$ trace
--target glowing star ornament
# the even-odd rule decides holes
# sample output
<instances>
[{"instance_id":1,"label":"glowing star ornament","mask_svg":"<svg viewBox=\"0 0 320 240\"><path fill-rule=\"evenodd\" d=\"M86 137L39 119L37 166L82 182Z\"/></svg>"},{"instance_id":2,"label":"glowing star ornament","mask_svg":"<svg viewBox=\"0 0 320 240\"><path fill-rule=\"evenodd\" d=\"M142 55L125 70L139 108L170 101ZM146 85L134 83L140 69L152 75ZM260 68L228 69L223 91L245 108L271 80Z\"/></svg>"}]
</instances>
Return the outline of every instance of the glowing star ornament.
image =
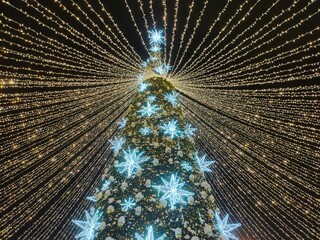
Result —
<instances>
[{"instance_id":1,"label":"glowing star ornament","mask_svg":"<svg viewBox=\"0 0 320 240\"><path fill-rule=\"evenodd\" d=\"M177 125L177 120L172 119L172 120L165 124L161 126L160 125L160 130L161 128L164 132L164 135L169 135L172 137L170 138L179 137L180 133L180 132Z\"/></svg>"},{"instance_id":2,"label":"glowing star ornament","mask_svg":"<svg viewBox=\"0 0 320 240\"><path fill-rule=\"evenodd\" d=\"M182 168L187 171L191 171L192 170L192 166L187 162L182 162L181 165Z\"/></svg>"},{"instance_id":3,"label":"glowing star ornament","mask_svg":"<svg viewBox=\"0 0 320 240\"><path fill-rule=\"evenodd\" d=\"M197 129L193 127L192 126L191 124L187 124L185 130L184 129L184 134L189 138L195 135L195 133L194 133Z\"/></svg>"},{"instance_id":4,"label":"glowing star ornament","mask_svg":"<svg viewBox=\"0 0 320 240\"><path fill-rule=\"evenodd\" d=\"M133 199L131 198L129 198L127 199L124 200L124 203L121 204L122 208L123 211L127 211L131 209L136 205Z\"/></svg>"},{"instance_id":5,"label":"glowing star ornament","mask_svg":"<svg viewBox=\"0 0 320 240\"><path fill-rule=\"evenodd\" d=\"M147 101L152 102L154 102L156 100L156 96L152 95L151 95L147 97Z\"/></svg>"},{"instance_id":6,"label":"glowing star ornament","mask_svg":"<svg viewBox=\"0 0 320 240\"><path fill-rule=\"evenodd\" d=\"M113 140L109 140L109 142L110 142L112 146L111 147L112 150L114 150L114 152L118 152L122 147L125 142L125 138L121 137L121 138L114 137L114 139ZM124 125L125 126L126 124L126 119ZM122 128L124 127L119 127Z\"/></svg>"},{"instance_id":7,"label":"glowing star ornament","mask_svg":"<svg viewBox=\"0 0 320 240\"><path fill-rule=\"evenodd\" d=\"M199 167L202 172L212 172L210 168L208 168L209 166L215 162L216 161L206 161L206 155L204 155L200 158L196 153L195 158L195 159Z\"/></svg>"},{"instance_id":8,"label":"glowing star ornament","mask_svg":"<svg viewBox=\"0 0 320 240\"><path fill-rule=\"evenodd\" d=\"M142 109L138 111L141 115L141 116L145 116L149 117L153 114L157 113L161 108L160 108L155 105L153 105L148 101L146 105L142 107Z\"/></svg>"},{"instance_id":9,"label":"glowing star ornament","mask_svg":"<svg viewBox=\"0 0 320 240\"><path fill-rule=\"evenodd\" d=\"M143 83L143 82L139 84L138 91L140 93L144 92L148 87L150 85L147 83Z\"/></svg>"},{"instance_id":10,"label":"glowing star ornament","mask_svg":"<svg viewBox=\"0 0 320 240\"><path fill-rule=\"evenodd\" d=\"M170 65L164 64L162 64L152 69L158 74L161 75L166 75L172 67Z\"/></svg>"},{"instance_id":11,"label":"glowing star ornament","mask_svg":"<svg viewBox=\"0 0 320 240\"><path fill-rule=\"evenodd\" d=\"M161 48L158 46L152 46L154 47L150 48L150 51L153 52L160 52Z\"/></svg>"},{"instance_id":12,"label":"glowing star ornament","mask_svg":"<svg viewBox=\"0 0 320 240\"><path fill-rule=\"evenodd\" d=\"M161 178L164 185L160 186L155 186L153 187L165 194L161 197L161 200L165 200L168 199L170 203L171 209L174 209L176 204L186 204L187 202L182 198L186 198L195 194L185 190L181 189L184 185L184 183L183 182L179 183L179 179L176 175L172 174L170 181L171 182L166 181L165 179Z\"/></svg>"},{"instance_id":13,"label":"glowing star ornament","mask_svg":"<svg viewBox=\"0 0 320 240\"><path fill-rule=\"evenodd\" d=\"M164 234L160 237L159 238L155 238L154 235L153 227L151 226L150 226L146 229L148 229L147 232L147 236L145 237L143 237L137 233L136 232L135 237L139 240L162 240L166 238L166 234Z\"/></svg>"},{"instance_id":14,"label":"glowing star ornament","mask_svg":"<svg viewBox=\"0 0 320 240\"><path fill-rule=\"evenodd\" d=\"M160 31L155 30L151 30L150 32L149 30L150 38L149 40L151 45L157 45L162 44L164 39L163 34L163 30L158 30Z\"/></svg>"},{"instance_id":15,"label":"glowing star ornament","mask_svg":"<svg viewBox=\"0 0 320 240\"><path fill-rule=\"evenodd\" d=\"M237 228L242 225L240 223L232 224L227 224L229 214L228 214L221 220L220 216L216 213L215 212L216 226L220 234L220 237L225 240L238 240L238 239L231 231Z\"/></svg>"},{"instance_id":16,"label":"glowing star ornament","mask_svg":"<svg viewBox=\"0 0 320 240\"><path fill-rule=\"evenodd\" d=\"M138 149L136 148L133 150L132 151L129 147L127 151L123 150L125 161L117 165L117 167L121 168L120 173L122 173L127 172L127 176L129 177L133 175L136 171L136 170L141 169L140 164L149 160L151 158L147 157L143 157L144 152L142 152L138 153Z\"/></svg>"},{"instance_id":17,"label":"glowing star ornament","mask_svg":"<svg viewBox=\"0 0 320 240\"><path fill-rule=\"evenodd\" d=\"M101 222L98 222L99 219L101 214L97 211L91 216L88 212L89 211L85 211L86 221L72 220L72 222L82 228L82 232L81 232L75 236L77 239L86 240L93 240L94 238L95 230L99 227L100 223Z\"/></svg>"},{"instance_id":18,"label":"glowing star ornament","mask_svg":"<svg viewBox=\"0 0 320 240\"><path fill-rule=\"evenodd\" d=\"M139 132L143 135L145 136L150 134L151 133L151 129L147 127L142 127L144 128L141 128Z\"/></svg>"},{"instance_id":19,"label":"glowing star ornament","mask_svg":"<svg viewBox=\"0 0 320 240\"><path fill-rule=\"evenodd\" d=\"M177 104L177 98L178 94L174 91L173 91L170 93L165 94L165 100L169 102L169 104L170 102L172 106L176 106Z\"/></svg>"},{"instance_id":20,"label":"glowing star ornament","mask_svg":"<svg viewBox=\"0 0 320 240\"><path fill-rule=\"evenodd\" d=\"M120 129L122 129L126 126L127 122L128 121L124 118L122 118L121 121L117 122L117 124L118 124Z\"/></svg>"}]
</instances>

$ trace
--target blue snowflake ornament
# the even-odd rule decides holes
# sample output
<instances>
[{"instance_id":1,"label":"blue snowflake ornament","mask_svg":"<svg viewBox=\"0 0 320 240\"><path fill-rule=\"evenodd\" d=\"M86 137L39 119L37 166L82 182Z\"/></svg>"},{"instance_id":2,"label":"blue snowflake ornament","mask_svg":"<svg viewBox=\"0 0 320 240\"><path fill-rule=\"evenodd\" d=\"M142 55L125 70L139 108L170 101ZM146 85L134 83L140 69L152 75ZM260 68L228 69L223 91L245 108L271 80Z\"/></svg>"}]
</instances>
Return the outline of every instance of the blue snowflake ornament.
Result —
<instances>
[{"instance_id":1,"label":"blue snowflake ornament","mask_svg":"<svg viewBox=\"0 0 320 240\"><path fill-rule=\"evenodd\" d=\"M125 203L121 203L122 209L123 211L127 211L133 208L136 204L132 198L127 198L129 199L125 199L124 202Z\"/></svg>"},{"instance_id":2,"label":"blue snowflake ornament","mask_svg":"<svg viewBox=\"0 0 320 240\"><path fill-rule=\"evenodd\" d=\"M212 172L212 170L208 167L216 161L206 161L206 155L204 155L200 158L196 153L195 158L195 159L199 167L202 172Z\"/></svg>"},{"instance_id":3,"label":"blue snowflake ornament","mask_svg":"<svg viewBox=\"0 0 320 240\"><path fill-rule=\"evenodd\" d=\"M147 236L145 237L143 237L137 233L135 235L136 239L139 240L162 240L166 238L166 234L164 234L160 237L159 238L155 238L154 235L153 227L151 226L150 226L146 229L148 229L147 234Z\"/></svg>"},{"instance_id":4,"label":"blue snowflake ornament","mask_svg":"<svg viewBox=\"0 0 320 240\"><path fill-rule=\"evenodd\" d=\"M145 116L149 117L154 114L158 112L161 108L157 107L156 105L152 105L148 100L146 105L142 107L142 109L138 111L141 115L141 116Z\"/></svg>"},{"instance_id":5,"label":"blue snowflake ornament","mask_svg":"<svg viewBox=\"0 0 320 240\"><path fill-rule=\"evenodd\" d=\"M117 124L118 124L120 129L122 129L126 126L127 122L128 121L124 118L122 118L121 121L117 122Z\"/></svg>"},{"instance_id":6,"label":"blue snowflake ornament","mask_svg":"<svg viewBox=\"0 0 320 240\"><path fill-rule=\"evenodd\" d=\"M111 183L109 180L106 180L103 184L101 190L104 191L108 190L109 187Z\"/></svg>"},{"instance_id":7,"label":"blue snowflake ornament","mask_svg":"<svg viewBox=\"0 0 320 240\"><path fill-rule=\"evenodd\" d=\"M148 88L149 84L144 82L141 82L138 87L138 92L141 93L143 92Z\"/></svg>"},{"instance_id":8,"label":"blue snowflake ornament","mask_svg":"<svg viewBox=\"0 0 320 240\"><path fill-rule=\"evenodd\" d=\"M177 104L177 100L178 94L174 91L173 91L169 93L166 93L164 98L167 102L171 103L172 106L176 106Z\"/></svg>"},{"instance_id":9,"label":"blue snowflake ornament","mask_svg":"<svg viewBox=\"0 0 320 240\"><path fill-rule=\"evenodd\" d=\"M188 171L192 171L192 166L190 165L191 164L185 161L181 163L181 167L185 170Z\"/></svg>"},{"instance_id":10,"label":"blue snowflake ornament","mask_svg":"<svg viewBox=\"0 0 320 240\"><path fill-rule=\"evenodd\" d=\"M191 124L187 124L185 130L184 129L184 134L189 138L195 135L195 133L194 133L197 129L193 127L192 126Z\"/></svg>"},{"instance_id":11,"label":"blue snowflake ornament","mask_svg":"<svg viewBox=\"0 0 320 240\"><path fill-rule=\"evenodd\" d=\"M125 138L121 137L120 138L114 137L114 139L113 140L109 140L109 141L111 144L111 148L114 152L118 152L122 147L125 142Z\"/></svg>"},{"instance_id":12,"label":"blue snowflake ornament","mask_svg":"<svg viewBox=\"0 0 320 240\"><path fill-rule=\"evenodd\" d=\"M136 171L136 170L141 169L140 164L149 160L151 158L147 157L143 157L144 152L142 152L138 153L138 149L136 148L133 150L132 151L129 147L127 151L123 150L124 157L125 161L117 165L116 167L120 168L120 173L122 173L127 172L127 176L129 177L133 175Z\"/></svg>"},{"instance_id":13,"label":"blue snowflake ornament","mask_svg":"<svg viewBox=\"0 0 320 240\"><path fill-rule=\"evenodd\" d=\"M169 136L173 139L175 137L179 137L180 135L180 130L178 128L177 124L177 120L172 119L172 120L167 123L162 125L161 127L160 125L160 129L162 129L165 136L166 135L171 135Z\"/></svg>"},{"instance_id":14,"label":"blue snowflake ornament","mask_svg":"<svg viewBox=\"0 0 320 240\"><path fill-rule=\"evenodd\" d=\"M150 45L158 45L162 44L164 39L163 34L163 30L158 30L160 31L154 30L150 30L152 31L149 31L150 36L149 41L150 41Z\"/></svg>"},{"instance_id":15,"label":"blue snowflake ornament","mask_svg":"<svg viewBox=\"0 0 320 240\"><path fill-rule=\"evenodd\" d=\"M174 209L176 204L185 204L187 203L183 198L191 196L195 194L188 191L181 189L184 185L184 183L183 182L179 182L179 178L176 175L172 174L170 181L171 182L166 181L165 179L161 178L164 185L159 186L155 186L153 187L165 194L161 197L161 200L165 200L168 199L170 203L171 209Z\"/></svg>"},{"instance_id":16,"label":"blue snowflake ornament","mask_svg":"<svg viewBox=\"0 0 320 240\"><path fill-rule=\"evenodd\" d=\"M234 240L238 240L238 239L231 231L237 228L242 225L240 223L232 224L227 224L228 219L229 215L228 213L222 220L221 220L220 216L216 213L215 212L216 226L220 234L221 239L223 236L225 240L229 240L230 239Z\"/></svg>"},{"instance_id":17,"label":"blue snowflake ornament","mask_svg":"<svg viewBox=\"0 0 320 240\"><path fill-rule=\"evenodd\" d=\"M151 129L147 127L144 127L140 129L139 132L143 135L145 136L150 134L151 133Z\"/></svg>"},{"instance_id":18,"label":"blue snowflake ornament","mask_svg":"<svg viewBox=\"0 0 320 240\"><path fill-rule=\"evenodd\" d=\"M88 211L85 211L86 221L72 220L72 222L82 228L82 232L78 233L75 237L78 239L85 240L93 240L96 229L99 227L100 223L99 221L98 223L101 214L97 211L91 216Z\"/></svg>"}]
</instances>

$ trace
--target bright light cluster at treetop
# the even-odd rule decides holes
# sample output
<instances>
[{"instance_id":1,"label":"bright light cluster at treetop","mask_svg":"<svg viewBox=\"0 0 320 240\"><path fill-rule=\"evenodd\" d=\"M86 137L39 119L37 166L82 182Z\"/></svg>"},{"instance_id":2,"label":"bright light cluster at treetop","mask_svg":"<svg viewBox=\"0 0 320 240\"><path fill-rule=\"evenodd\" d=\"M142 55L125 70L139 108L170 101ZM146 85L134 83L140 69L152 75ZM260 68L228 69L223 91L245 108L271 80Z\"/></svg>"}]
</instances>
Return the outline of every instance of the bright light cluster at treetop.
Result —
<instances>
[{"instance_id":1,"label":"bright light cluster at treetop","mask_svg":"<svg viewBox=\"0 0 320 240\"><path fill-rule=\"evenodd\" d=\"M120 239L131 233L131 239L172 239L187 236L205 239L223 234L225 239L255 240L320 239L317 222L320 217L318 195L319 191L318 182L320 139L319 34L320 0L223 0L219 1L201 0L121 0L113 1L91 0L50 1L30 0L2 0L0 4L1 59L0 64L0 154L1 164L0 213L1 222L0 239L12 240L93 238L95 234L106 239L108 229ZM190 226L197 226L198 236Z\"/></svg>"}]
</instances>

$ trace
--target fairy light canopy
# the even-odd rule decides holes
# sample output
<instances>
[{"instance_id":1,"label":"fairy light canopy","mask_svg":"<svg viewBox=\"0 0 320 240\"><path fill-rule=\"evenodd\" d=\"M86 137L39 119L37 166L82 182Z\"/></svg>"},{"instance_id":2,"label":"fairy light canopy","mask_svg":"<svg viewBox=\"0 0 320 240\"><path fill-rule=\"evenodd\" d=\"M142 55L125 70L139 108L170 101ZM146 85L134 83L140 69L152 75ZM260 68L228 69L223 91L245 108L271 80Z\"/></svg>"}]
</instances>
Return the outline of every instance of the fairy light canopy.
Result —
<instances>
[{"instance_id":1,"label":"fairy light canopy","mask_svg":"<svg viewBox=\"0 0 320 240\"><path fill-rule=\"evenodd\" d=\"M315 173L319 164L320 121L318 100L320 96L319 82L319 1L276 0L272 1L227 0L223 1L170 1L124 0L105 3L101 0L61 1L4 0L0 3L1 39L0 122L4 130L0 134L2 167L1 207L3 227L0 239L73 239L78 228L71 221L74 216L79 216L92 204L85 197L94 195L93 189L98 185L114 149L126 151L128 159L142 153L120 148L125 139L114 139L118 130L126 126L126 113L139 83L143 92L149 88L137 80L137 75L154 65L143 60L161 61L161 68L145 72L164 76L176 87L180 105L191 123L190 130L197 129L197 137L193 139L199 146L199 156L207 155L207 159L214 162L204 174L214 190L222 221L228 213L233 213L229 222L241 221L241 228L232 230L241 239L315 239L320 237L316 227L319 216L317 196L318 189ZM78 224L89 237L98 213L88 213L87 218ZM142 156L133 169L124 160L119 168L125 175L132 174L149 156ZM163 125L163 131L176 138L187 134L177 126ZM162 235L153 234L153 226L136 234L142 239L149 238L162 239ZM151 59L157 55L161 41L161 59ZM134 203L128 199L124 206L128 210ZM154 39L154 47L147 44L150 36ZM191 167L184 163L181 167L187 171ZM174 102L174 96L167 96Z\"/></svg>"}]
</instances>

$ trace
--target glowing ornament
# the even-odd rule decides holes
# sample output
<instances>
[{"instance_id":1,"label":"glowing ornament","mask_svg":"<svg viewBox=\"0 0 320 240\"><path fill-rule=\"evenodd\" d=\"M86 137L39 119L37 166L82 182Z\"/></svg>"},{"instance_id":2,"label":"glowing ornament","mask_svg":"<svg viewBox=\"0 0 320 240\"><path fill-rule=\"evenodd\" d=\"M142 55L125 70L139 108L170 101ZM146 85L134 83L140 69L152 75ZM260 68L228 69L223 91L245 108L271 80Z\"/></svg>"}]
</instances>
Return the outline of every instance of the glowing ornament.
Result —
<instances>
[{"instance_id":1,"label":"glowing ornament","mask_svg":"<svg viewBox=\"0 0 320 240\"><path fill-rule=\"evenodd\" d=\"M153 95L151 95L147 97L147 101L152 102L154 102L156 99L157 98Z\"/></svg>"},{"instance_id":2,"label":"glowing ornament","mask_svg":"<svg viewBox=\"0 0 320 240\"><path fill-rule=\"evenodd\" d=\"M151 30L150 32L149 30L150 38L150 44L153 45L157 45L162 44L164 39L163 34L163 30L158 31L156 30Z\"/></svg>"},{"instance_id":3,"label":"glowing ornament","mask_svg":"<svg viewBox=\"0 0 320 240\"><path fill-rule=\"evenodd\" d=\"M145 237L143 237L137 233L136 232L135 237L139 240L161 240L165 239L166 235L167 234L163 234L161 237L157 238L154 237L153 227L151 226L150 226L146 229L148 229L147 232L147 236Z\"/></svg>"},{"instance_id":4,"label":"glowing ornament","mask_svg":"<svg viewBox=\"0 0 320 240\"><path fill-rule=\"evenodd\" d=\"M122 129L126 126L127 122L128 121L124 118L122 118L122 120L116 123L118 124L120 129Z\"/></svg>"},{"instance_id":5,"label":"glowing ornament","mask_svg":"<svg viewBox=\"0 0 320 240\"><path fill-rule=\"evenodd\" d=\"M103 184L101 189L102 191L106 191L109 187L111 183L110 181L106 180Z\"/></svg>"},{"instance_id":6,"label":"glowing ornament","mask_svg":"<svg viewBox=\"0 0 320 240\"><path fill-rule=\"evenodd\" d=\"M160 129L164 130L164 134L166 135L170 135L172 137L170 138L179 137L180 132L177 125L177 120L172 119L172 120L165 124L161 126L160 125Z\"/></svg>"},{"instance_id":7,"label":"glowing ornament","mask_svg":"<svg viewBox=\"0 0 320 240\"><path fill-rule=\"evenodd\" d=\"M133 150L132 151L129 147L127 151L123 150L125 161L117 165L117 167L121 168L120 173L127 172L127 176L129 177L137 171L135 170L141 169L140 164L149 160L149 157L143 157L144 152L142 152L138 153L138 149L136 148Z\"/></svg>"},{"instance_id":8,"label":"glowing ornament","mask_svg":"<svg viewBox=\"0 0 320 240\"><path fill-rule=\"evenodd\" d=\"M164 98L167 102L171 103L172 106L176 106L177 104L177 98L178 94L174 91L173 91L170 93L165 94L165 96Z\"/></svg>"},{"instance_id":9,"label":"glowing ornament","mask_svg":"<svg viewBox=\"0 0 320 240\"><path fill-rule=\"evenodd\" d=\"M218 216L217 212L215 215L216 223L216 227L217 227L220 234L220 237L225 239L226 240L232 239L234 240L238 240L238 239L231 231L237 228L242 225L240 223L232 224L227 224L228 219L229 215L228 213L221 221L219 214Z\"/></svg>"},{"instance_id":10,"label":"glowing ornament","mask_svg":"<svg viewBox=\"0 0 320 240\"><path fill-rule=\"evenodd\" d=\"M152 105L148 100L147 105L143 106L141 110L137 111L142 115L140 116L145 116L149 117L153 114L158 113L156 112L160 110L160 108L155 105Z\"/></svg>"},{"instance_id":11,"label":"glowing ornament","mask_svg":"<svg viewBox=\"0 0 320 240\"><path fill-rule=\"evenodd\" d=\"M79 237L81 240L93 240L94 238L94 234L96 229L100 226L100 222L98 222L99 219L101 214L97 211L91 216L88 212L89 211L85 211L86 221L72 220L72 222L82 228L82 232L79 233L75 236L78 240Z\"/></svg>"},{"instance_id":12,"label":"glowing ornament","mask_svg":"<svg viewBox=\"0 0 320 240\"><path fill-rule=\"evenodd\" d=\"M149 84L147 83L143 83L142 81L139 85L138 90L138 92L142 93L143 92L148 88Z\"/></svg>"},{"instance_id":13,"label":"glowing ornament","mask_svg":"<svg viewBox=\"0 0 320 240\"><path fill-rule=\"evenodd\" d=\"M143 135L145 136L150 134L151 133L151 129L147 127L142 127L144 128L141 128L139 132Z\"/></svg>"},{"instance_id":14,"label":"glowing ornament","mask_svg":"<svg viewBox=\"0 0 320 240\"><path fill-rule=\"evenodd\" d=\"M184 134L189 138L195 135L196 128L192 127L192 126L191 124L187 124L185 130L184 129Z\"/></svg>"},{"instance_id":15,"label":"glowing ornament","mask_svg":"<svg viewBox=\"0 0 320 240\"><path fill-rule=\"evenodd\" d=\"M127 211L130 209L131 209L136 205L133 199L131 198L127 198L129 199L125 199L124 201L125 202L121 204L122 208L122 210Z\"/></svg>"},{"instance_id":16,"label":"glowing ornament","mask_svg":"<svg viewBox=\"0 0 320 240\"><path fill-rule=\"evenodd\" d=\"M109 142L110 142L112 146L111 147L112 150L114 150L114 152L118 152L122 147L125 142L125 138L122 137L118 139L119 138L115 137L114 138L113 140L109 140ZM126 122L125 122L123 127L119 127L121 128L124 128L126 124Z\"/></svg>"},{"instance_id":17,"label":"glowing ornament","mask_svg":"<svg viewBox=\"0 0 320 240\"><path fill-rule=\"evenodd\" d=\"M187 162L182 162L181 165L182 168L187 171L192 171L192 166Z\"/></svg>"},{"instance_id":18,"label":"glowing ornament","mask_svg":"<svg viewBox=\"0 0 320 240\"><path fill-rule=\"evenodd\" d=\"M170 203L171 209L174 209L175 205L180 203L184 204L188 203L182 198L186 197L186 198L195 194L185 190L181 189L184 185L184 183L179 183L179 178L175 176L177 175L172 174L170 181L171 182L166 181L165 179L161 178L164 185L160 186L155 186L153 187L165 194L161 197L161 200L165 200L168 199Z\"/></svg>"},{"instance_id":19,"label":"glowing ornament","mask_svg":"<svg viewBox=\"0 0 320 240\"><path fill-rule=\"evenodd\" d=\"M196 161L198 165L202 172L212 172L211 169L207 168L210 167L208 166L214 163L216 161L206 161L206 155L204 155L200 158L197 154L196 157L195 155Z\"/></svg>"}]
</instances>

